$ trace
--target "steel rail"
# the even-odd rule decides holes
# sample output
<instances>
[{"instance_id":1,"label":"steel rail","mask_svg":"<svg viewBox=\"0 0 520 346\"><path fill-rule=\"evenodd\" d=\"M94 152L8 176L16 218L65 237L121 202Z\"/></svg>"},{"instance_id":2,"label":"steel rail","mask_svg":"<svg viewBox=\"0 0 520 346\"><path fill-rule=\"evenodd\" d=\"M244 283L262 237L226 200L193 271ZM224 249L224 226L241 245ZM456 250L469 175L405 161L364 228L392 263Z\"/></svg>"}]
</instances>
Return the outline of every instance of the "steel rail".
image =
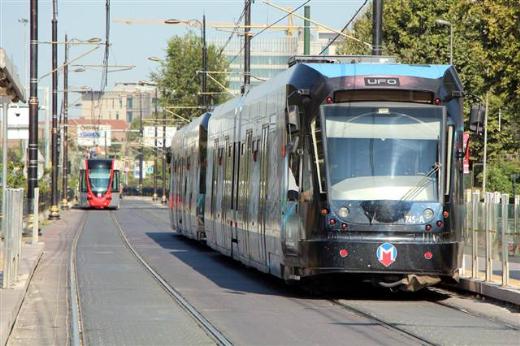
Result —
<instances>
[{"instance_id":1,"label":"steel rail","mask_svg":"<svg viewBox=\"0 0 520 346\"><path fill-rule=\"evenodd\" d=\"M110 211L110 215L119 232L122 239L125 244L130 251L143 266L154 278L158 283L199 325L207 335L211 337L218 345L229 346L233 345L231 341L229 340L191 304L173 287L144 260L130 243L121 225L112 211Z\"/></svg>"},{"instance_id":2,"label":"steel rail","mask_svg":"<svg viewBox=\"0 0 520 346\"><path fill-rule=\"evenodd\" d=\"M434 304L438 305L457 311L461 312L472 317L481 318L497 324L499 324L511 330L520 331L520 327L514 325L499 319L480 313L474 311L470 311L462 307L452 304L435 300L425 299ZM447 288L435 287L428 287L427 290L438 294L453 296L461 296L455 291L451 291ZM471 291L469 293L471 296ZM463 291L467 293L469 292Z\"/></svg>"},{"instance_id":3,"label":"steel rail","mask_svg":"<svg viewBox=\"0 0 520 346\"><path fill-rule=\"evenodd\" d=\"M374 321L381 326L385 328L405 335L413 339L418 342L422 345L439 345L424 338L414 334L402 328L398 327L391 323L385 321L385 320L375 316L373 314L366 312L342 302L337 299L328 299L330 302L356 314Z\"/></svg>"},{"instance_id":4,"label":"steel rail","mask_svg":"<svg viewBox=\"0 0 520 346\"><path fill-rule=\"evenodd\" d=\"M71 329L70 342L71 346L79 346L86 345L82 319L81 316L81 305L79 287L77 281L77 269L76 265L77 253L77 246L79 238L86 226L89 211L86 211L80 226L76 232L72 241L69 262L69 295L71 319L70 320L70 331Z\"/></svg>"}]
</instances>

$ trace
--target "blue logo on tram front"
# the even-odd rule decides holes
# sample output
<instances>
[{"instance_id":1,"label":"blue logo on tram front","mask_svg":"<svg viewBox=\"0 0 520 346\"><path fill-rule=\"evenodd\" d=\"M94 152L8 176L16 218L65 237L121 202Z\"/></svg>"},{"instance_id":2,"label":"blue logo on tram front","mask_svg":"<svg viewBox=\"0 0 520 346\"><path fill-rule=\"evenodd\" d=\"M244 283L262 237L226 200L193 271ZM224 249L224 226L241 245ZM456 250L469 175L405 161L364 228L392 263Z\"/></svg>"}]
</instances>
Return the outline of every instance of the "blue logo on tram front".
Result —
<instances>
[{"instance_id":1,"label":"blue logo on tram front","mask_svg":"<svg viewBox=\"0 0 520 346\"><path fill-rule=\"evenodd\" d=\"M397 250L395 246L393 244L389 243L382 243L377 249L376 254L378 261L386 267L388 267L393 263L394 263L397 257Z\"/></svg>"}]
</instances>

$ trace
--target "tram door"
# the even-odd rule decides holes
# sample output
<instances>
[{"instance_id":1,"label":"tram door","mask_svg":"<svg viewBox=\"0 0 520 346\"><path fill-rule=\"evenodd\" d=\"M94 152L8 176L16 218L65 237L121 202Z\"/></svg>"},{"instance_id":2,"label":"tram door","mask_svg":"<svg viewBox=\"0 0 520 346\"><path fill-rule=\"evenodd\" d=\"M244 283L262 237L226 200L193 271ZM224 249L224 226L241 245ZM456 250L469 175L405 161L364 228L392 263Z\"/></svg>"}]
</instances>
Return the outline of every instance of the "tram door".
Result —
<instances>
[{"instance_id":1,"label":"tram door","mask_svg":"<svg viewBox=\"0 0 520 346\"><path fill-rule=\"evenodd\" d=\"M265 239L266 233L266 224L268 216L268 202L267 204L268 189L269 156L269 125L265 125L262 130L262 135L260 153L260 177L259 206L258 235L259 263L266 264L266 243Z\"/></svg>"}]
</instances>

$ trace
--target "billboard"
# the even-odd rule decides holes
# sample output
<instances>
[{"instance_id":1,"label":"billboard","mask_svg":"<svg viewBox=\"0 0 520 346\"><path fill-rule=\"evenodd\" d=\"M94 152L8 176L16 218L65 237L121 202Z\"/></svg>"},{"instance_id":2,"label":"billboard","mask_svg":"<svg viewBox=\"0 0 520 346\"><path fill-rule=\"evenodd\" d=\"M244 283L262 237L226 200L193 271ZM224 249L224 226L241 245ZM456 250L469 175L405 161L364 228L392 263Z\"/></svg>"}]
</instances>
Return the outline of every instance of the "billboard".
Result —
<instances>
[{"instance_id":1,"label":"billboard","mask_svg":"<svg viewBox=\"0 0 520 346\"><path fill-rule=\"evenodd\" d=\"M94 146L98 145L103 146L111 146L111 125L101 125L97 126L89 125L77 125L77 146Z\"/></svg>"},{"instance_id":2,"label":"billboard","mask_svg":"<svg viewBox=\"0 0 520 346\"><path fill-rule=\"evenodd\" d=\"M17 140L15 139L28 140L29 138L29 108L24 106L19 106L15 107L10 107L8 110L8 139Z\"/></svg>"},{"instance_id":3,"label":"billboard","mask_svg":"<svg viewBox=\"0 0 520 346\"><path fill-rule=\"evenodd\" d=\"M155 126L145 126L143 130L144 144L145 147L155 147ZM176 127L166 127L166 147L170 147L172 139L177 130ZM157 126L157 146L162 148L163 134L163 126Z\"/></svg>"}]
</instances>

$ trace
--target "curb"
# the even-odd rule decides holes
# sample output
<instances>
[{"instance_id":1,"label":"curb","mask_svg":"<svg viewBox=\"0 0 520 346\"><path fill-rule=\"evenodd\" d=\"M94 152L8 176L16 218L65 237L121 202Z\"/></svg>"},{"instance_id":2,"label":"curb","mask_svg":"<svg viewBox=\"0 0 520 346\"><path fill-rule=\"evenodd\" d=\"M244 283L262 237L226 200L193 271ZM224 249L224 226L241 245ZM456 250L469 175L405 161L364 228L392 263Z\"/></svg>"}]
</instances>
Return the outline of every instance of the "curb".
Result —
<instances>
[{"instance_id":1,"label":"curb","mask_svg":"<svg viewBox=\"0 0 520 346\"><path fill-rule=\"evenodd\" d=\"M499 284L497 284L466 278L460 278L460 282L455 286L461 289L469 292L478 294L498 300L504 302L510 303L515 305L520 306L520 290L510 287L504 287Z\"/></svg>"},{"instance_id":2,"label":"curb","mask_svg":"<svg viewBox=\"0 0 520 346\"><path fill-rule=\"evenodd\" d=\"M25 250L33 248L35 248L36 255L29 259L23 258L21 260L18 277L23 276L24 283L18 282L14 288L0 289L0 298L3 308L7 307L5 302L12 299L16 301L9 307L8 311L2 311L2 315L0 319L0 345L6 345L9 336L13 328L29 287L30 282L43 254L44 243L39 243L35 245L29 244L23 244L22 251L22 256Z\"/></svg>"}]
</instances>

